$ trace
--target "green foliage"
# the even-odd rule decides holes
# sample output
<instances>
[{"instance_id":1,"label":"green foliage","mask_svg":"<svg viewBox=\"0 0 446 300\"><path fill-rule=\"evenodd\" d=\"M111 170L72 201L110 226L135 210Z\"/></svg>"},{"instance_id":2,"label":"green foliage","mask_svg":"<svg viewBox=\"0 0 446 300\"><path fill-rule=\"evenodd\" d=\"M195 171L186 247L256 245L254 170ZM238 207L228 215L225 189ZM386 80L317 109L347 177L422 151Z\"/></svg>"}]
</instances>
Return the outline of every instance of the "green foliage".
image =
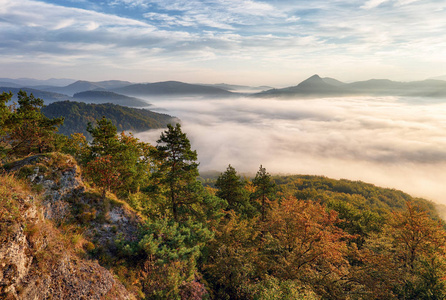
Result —
<instances>
[{"instance_id":1,"label":"green foliage","mask_svg":"<svg viewBox=\"0 0 446 300\"><path fill-rule=\"evenodd\" d=\"M137 132L144 131L151 129L162 128L172 121L172 117L168 115L157 113L144 109L131 108L108 103L106 104L87 104L82 102L64 101L58 101L50 104L42 109L43 114L50 118L64 117L64 125L59 128L59 132L67 136L77 133L81 133L86 136L89 141L92 137L86 129L88 123L92 123L96 120L104 116L117 128L118 132L127 131Z\"/></svg>"},{"instance_id":2,"label":"green foliage","mask_svg":"<svg viewBox=\"0 0 446 300\"><path fill-rule=\"evenodd\" d=\"M434 218L439 218L433 203L419 198L415 198L403 192L393 189L381 188L374 185L358 181L352 181L343 179L339 180L332 179L320 176L298 175L290 176L275 176L274 179L277 185L277 189L278 193L286 197L292 196L304 200L316 200L326 204L334 200L349 203L355 208L361 211L368 210L378 214L383 217L386 217L390 211L405 211L407 202L419 205L424 209Z\"/></svg>"},{"instance_id":3,"label":"green foliage","mask_svg":"<svg viewBox=\"0 0 446 300\"><path fill-rule=\"evenodd\" d=\"M252 295L252 299L259 300L286 300L290 299L299 300L316 300L320 298L317 295L309 289L307 289L297 282L292 280L281 280L277 278L272 276L266 275L264 279L255 284L249 286L250 294Z\"/></svg>"},{"instance_id":4,"label":"green foliage","mask_svg":"<svg viewBox=\"0 0 446 300\"><path fill-rule=\"evenodd\" d=\"M18 94L18 106L13 105L8 107L5 104L11 99L12 94L3 93L0 98L0 109L1 119L0 124L1 128L0 132L1 136L0 146L0 150L3 154L3 156L7 153L9 157L20 157L35 153L43 153L55 150L57 145L56 140L56 132L61 124L63 124L63 118L56 118L52 119L48 118L41 113L43 106L43 100L39 98L35 98L32 93L28 96L26 92L20 91Z\"/></svg>"},{"instance_id":5,"label":"green foliage","mask_svg":"<svg viewBox=\"0 0 446 300\"><path fill-rule=\"evenodd\" d=\"M143 236L138 244L139 248L143 251L147 258L145 264L148 272L155 272L165 275L161 278L154 276L146 277L145 282L145 291L147 296L154 299L181 299L180 294L188 294L184 289L191 286L184 284L194 282L197 271L197 260L200 255L202 247L213 237L212 233L200 223L190 220L180 223L164 218L147 222L143 228ZM160 284L165 289L159 289Z\"/></svg>"},{"instance_id":6,"label":"green foliage","mask_svg":"<svg viewBox=\"0 0 446 300\"><path fill-rule=\"evenodd\" d=\"M7 129L5 126L12 112L11 111L7 104L11 99L12 97L12 93L8 93L4 92L0 95L0 159L3 159L6 155L7 152L10 147L6 140Z\"/></svg>"},{"instance_id":7,"label":"green foliage","mask_svg":"<svg viewBox=\"0 0 446 300\"><path fill-rule=\"evenodd\" d=\"M353 240L360 249L367 239L372 232L380 232L384 220L385 219L378 214L369 210L360 210L356 208L350 203L342 201L337 200L333 200L328 203L328 207L334 210L338 213L338 217L343 221L338 224L338 226L348 233L355 237Z\"/></svg>"},{"instance_id":8,"label":"green foliage","mask_svg":"<svg viewBox=\"0 0 446 300\"><path fill-rule=\"evenodd\" d=\"M219 189L215 194L222 199L226 200L228 204L227 209L229 210L233 210L237 213L239 213L247 217L251 217L255 215L256 210L254 206L250 203L249 191L246 189L247 181L242 179L237 173L235 169L230 165L229 165L226 171L219 176L216 181L215 186Z\"/></svg>"},{"instance_id":9,"label":"green foliage","mask_svg":"<svg viewBox=\"0 0 446 300\"><path fill-rule=\"evenodd\" d=\"M261 202L260 207L262 221L266 219L266 211L268 204L274 195L276 186L269 173L267 173L265 168L261 164L258 172L257 172L255 177L252 182L256 190L251 194L251 198L255 199L259 199Z\"/></svg>"},{"instance_id":10,"label":"green foliage","mask_svg":"<svg viewBox=\"0 0 446 300\"><path fill-rule=\"evenodd\" d=\"M153 176L159 180L159 184L165 188L161 192L167 201L167 205L174 219L178 221L181 215L193 213L194 206L202 201L203 191L201 183L197 181L198 174L197 152L191 149L190 142L185 133L182 132L180 123L175 126L169 124L167 130L162 133L157 143L156 149L153 153L158 162L157 169Z\"/></svg>"},{"instance_id":11,"label":"green foliage","mask_svg":"<svg viewBox=\"0 0 446 300\"><path fill-rule=\"evenodd\" d=\"M142 142L130 135L122 133L118 136L116 127L107 119L104 117L97 121L97 126L93 127L90 123L87 129L93 137L91 144L87 144L84 136L80 135L73 135L67 144L72 146L71 150L86 168L86 175L94 184L102 189L103 197L105 197L106 190L111 189L119 194L126 195L140 191L140 187L147 184L150 176L151 160L148 154L152 148L150 145Z\"/></svg>"}]
</instances>

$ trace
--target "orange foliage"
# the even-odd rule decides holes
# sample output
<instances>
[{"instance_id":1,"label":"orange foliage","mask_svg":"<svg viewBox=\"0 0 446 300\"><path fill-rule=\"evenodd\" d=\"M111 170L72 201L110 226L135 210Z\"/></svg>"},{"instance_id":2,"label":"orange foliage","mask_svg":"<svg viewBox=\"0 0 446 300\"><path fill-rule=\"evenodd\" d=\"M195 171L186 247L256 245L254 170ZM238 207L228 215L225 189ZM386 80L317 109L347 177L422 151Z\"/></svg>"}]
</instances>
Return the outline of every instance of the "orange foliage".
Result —
<instances>
[{"instance_id":1,"label":"orange foliage","mask_svg":"<svg viewBox=\"0 0 446 300\"><path fill-rule=\"evenodd\" d=\"M269 261L269 268L273 275L283 280L298 280L304 283L312 284L323 293L327 293L327 289L333 289L333 282L339 282L348 272L349 264L346 258L347 252L347 239L352 237L336 226L340 221L334 211L327 212L325 206L311 201L301 201L291 198L282 201L276 209L272 210L268 219L263 225L263 231L265 235L264 251Z\"/></svg>"}]
</instances>

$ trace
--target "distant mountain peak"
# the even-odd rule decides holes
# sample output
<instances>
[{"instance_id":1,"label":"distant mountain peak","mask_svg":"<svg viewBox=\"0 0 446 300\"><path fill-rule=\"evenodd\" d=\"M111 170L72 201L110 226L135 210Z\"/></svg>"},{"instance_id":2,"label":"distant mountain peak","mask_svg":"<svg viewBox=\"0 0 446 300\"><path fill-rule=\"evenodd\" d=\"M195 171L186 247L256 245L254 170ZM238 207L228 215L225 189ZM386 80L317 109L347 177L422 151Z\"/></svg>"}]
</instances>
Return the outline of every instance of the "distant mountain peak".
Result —
<instances>
[{"instance_id":1,"label":"distant mountain peak","mask_svg":"<svg viewBox=\"0 0 446 300\"><path fill-rule=\"evenodd\" d=\"M308 78L307 80L321 80L322 79L318 74L314 74L314 75Z\"/></svg>"},{"instance_id":2,"label":"distant mountain peak","mask_svg":"<svg viewBox=\"0 0 446 300\"><path fill-rule=\"evenodd\" d=\"M319 75L316 74L312 76L298 84L297 87L309 87L322 86L326 86L330 85L326 83Z\"/></svg>"}]
</instances>

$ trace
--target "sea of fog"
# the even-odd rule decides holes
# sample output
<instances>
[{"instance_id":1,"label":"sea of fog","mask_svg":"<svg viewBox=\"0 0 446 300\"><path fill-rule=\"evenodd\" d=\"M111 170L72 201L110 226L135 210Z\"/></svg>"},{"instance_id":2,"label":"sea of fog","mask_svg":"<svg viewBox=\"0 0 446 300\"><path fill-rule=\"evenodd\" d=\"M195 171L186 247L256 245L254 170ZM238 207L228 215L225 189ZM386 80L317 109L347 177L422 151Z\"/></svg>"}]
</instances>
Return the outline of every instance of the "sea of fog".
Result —
<instances>
[{"instance_id":1,"label":"sea of fog","mask_svg":"<svg viewBox=\"0 0 446 300\"><path fill-rule=\"evenodd\" d=\"M340 98L300 99L289 100L248 98L212 99L183 98L179 99L147 99L152 105L150 109L180 118L183 130L191 141L192 148L197 150L201 171L214 170L223 172L230 163L239 172L255 174L261 163L270 173L323 175L328 177L364 181L384 187L400 189L413 195L423 197L446 204L446 102L429 99L394 97L344 97ZM136 134L142 140L155 144L162 130L155 130Z\"/></svg>"}]
</instances>

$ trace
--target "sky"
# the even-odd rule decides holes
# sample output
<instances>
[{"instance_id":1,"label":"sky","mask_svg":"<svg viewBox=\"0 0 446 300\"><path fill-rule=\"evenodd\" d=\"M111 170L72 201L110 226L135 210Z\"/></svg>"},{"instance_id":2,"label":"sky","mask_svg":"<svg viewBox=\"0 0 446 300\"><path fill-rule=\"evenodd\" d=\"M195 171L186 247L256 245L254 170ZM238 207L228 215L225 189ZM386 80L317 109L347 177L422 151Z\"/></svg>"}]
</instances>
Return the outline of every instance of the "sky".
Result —
<instances>
[{"instance_id":1,"label":"sky","mask_svg":"<svg viewBox=\"0 0 446 300\"><path fill-rule=\"evenodd\" d=\"M136 82L151 82L174 80L192 83L226 83L250 85L267 85L277 87L294 85L315 74L348 82L376 78L386 78L403 81L417 80L446 75L446 0L333 0L329 1L311 0L111 0L0 0L0 77L16 78L27 77L40 79L57 78L69 78L95 81L115 79Z\"/></svg>"}]
</instances>

